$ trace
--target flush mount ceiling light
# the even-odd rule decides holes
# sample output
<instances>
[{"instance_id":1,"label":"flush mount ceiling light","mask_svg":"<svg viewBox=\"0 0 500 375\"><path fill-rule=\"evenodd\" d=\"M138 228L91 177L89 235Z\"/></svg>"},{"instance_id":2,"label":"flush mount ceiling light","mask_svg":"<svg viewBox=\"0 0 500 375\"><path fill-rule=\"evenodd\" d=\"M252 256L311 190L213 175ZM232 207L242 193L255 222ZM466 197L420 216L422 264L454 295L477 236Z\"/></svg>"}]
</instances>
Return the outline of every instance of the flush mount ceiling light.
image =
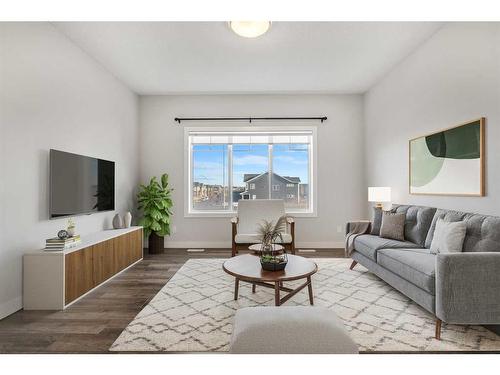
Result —
<instances>
[{"instance_id":1,"label":"flush mount ceiling light","mask_svg":"<svg viewBox=\"0 0 500 375\"><path fill-rule=\"evenodd\" d=\"M267 32L270 27L271 23L270 21L230 21L229 26L237 35L248 38L255 38L260 36Z\"/></svg>"}]
</instances>

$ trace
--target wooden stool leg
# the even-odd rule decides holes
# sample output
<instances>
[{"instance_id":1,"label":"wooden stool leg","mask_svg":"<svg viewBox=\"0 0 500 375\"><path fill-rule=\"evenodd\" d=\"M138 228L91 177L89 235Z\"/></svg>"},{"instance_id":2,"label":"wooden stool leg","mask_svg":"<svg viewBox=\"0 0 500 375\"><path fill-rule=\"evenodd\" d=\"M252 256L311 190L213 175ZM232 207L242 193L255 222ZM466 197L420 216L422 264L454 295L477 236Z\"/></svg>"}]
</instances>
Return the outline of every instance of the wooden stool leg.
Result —
<instances>
[{"instance_id":1,"label":"wooden stool leg","mask_svg":"<svg viewBox=\"0 0 500 375\"><path fill-rule=\"evenodd\" d=\"M234 300L237 300L238 299L239 283L239 279L235 278L235 283L234 296Z\"/></svg>"},{"instance_id":2,"label":"wooden stool leg","mask_svg":"<svg viewBox=\"0 0 500 375\"><path fill-rule=\"evenodd\" d=\"M280 306L280 287L279 282L275 282L275 306Z\"/></svg>"},{"instance_id":3,"label":"wooden stool leg","mask_svg":"<svg viewBox=\"0 0 500 375\"><path fill-rule=\"evenodd\" d=\"M252 293L255 293L256 291L256 284L254 284L256 283L252 284Z\"/></svg>"},{"instance_id":4,"label":"wooden stool leg","mask_svg":"<svg viewBox=\"0 0 500 375\"><path fill-rule=\"evenodd\" d=\"M313 305L314 303L313 295L312 282L310 275L308 278L307 276L308 285L308 289L310 305Z\"/></svg>"},{"instance_id":5,"label":"wooden stool leg","mask_svg":"<svg viewBox=\"0 0 500 375\"><path fill-rule=\"evenodd\" d=\"M442 322L441 320L437 318L436 320L435 331L435 337L438 341L439 340L441 339L441 332Z\"/></svg>"}]
</instances>

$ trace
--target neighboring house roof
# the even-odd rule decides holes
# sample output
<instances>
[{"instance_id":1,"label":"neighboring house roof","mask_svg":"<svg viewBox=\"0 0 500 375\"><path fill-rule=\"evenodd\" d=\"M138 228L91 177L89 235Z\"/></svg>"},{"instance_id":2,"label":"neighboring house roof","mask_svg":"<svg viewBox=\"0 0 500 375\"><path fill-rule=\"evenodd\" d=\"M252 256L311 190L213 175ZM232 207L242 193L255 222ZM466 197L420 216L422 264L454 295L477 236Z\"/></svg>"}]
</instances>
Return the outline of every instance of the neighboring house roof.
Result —
<instances>
[{"instance_id":1,"label":"neighboring house roof","mask_svg":"<svg viewBox=\"0 0 500 375\"><path fill-rule=\"evenodd\" d=\"M291 182L296 183L300 183L300 181L301 181L299 177L281 176L284 178L290 181Z\"/></svg>"},{"instance_id":2,"label":"neighboring house roof","mask_svg":"<svg viewBox=\"0 0 500 375\"><path fill-rule=\"evenodd\" d=\"M244 174L243 182L249 182L254 180L260 178L260 177L268 174L268 172L263 172L265 173L257 174ZM291 183L296 183L294 184L300 183L300 178L298 177L282 176L275 173L272 174L275 176L281 178Z\"/></svg>"},{"instance_id":3,"label":"neighboring house roof","mask_svg":"<svg viewBox=\"0 0 500 375\"><path fill-rule=\"evenodd\" d=\"M258 176L263 175L261 174L244 174L244 176L243 181L246 182Z\"/></svg>"}]
</instances>

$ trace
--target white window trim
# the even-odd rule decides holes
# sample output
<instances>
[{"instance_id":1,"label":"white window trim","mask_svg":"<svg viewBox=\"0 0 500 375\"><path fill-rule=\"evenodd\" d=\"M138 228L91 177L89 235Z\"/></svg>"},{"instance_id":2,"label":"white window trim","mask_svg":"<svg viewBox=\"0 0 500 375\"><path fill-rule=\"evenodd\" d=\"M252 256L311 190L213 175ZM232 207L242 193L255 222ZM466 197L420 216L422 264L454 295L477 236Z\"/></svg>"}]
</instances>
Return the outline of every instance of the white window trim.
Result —
<instances>
[{"instance_id":1,"label":"white window trim","mask_svg":"<svg viewBox=\"0 0 500 375\"><path fill-rule=\"evenodd\" d=\"M192 156L190 151L189 132L214 131L228 132L233 131L270 131L310 131L312 134L312 141L309 150L310 165L309 172L309 180L313 184L309 191L311 205L309 211L287 211L287 214L294 217L317 217L318 197L317 191L318 187L317 180L317 157L318 153L317 132L317 126L263 126L257 125L249 127L247 126L229 127L184 127L184 183L183 190L184 200L183 204L184 210L184 217L188 218L211 217L234 217L237 213L233 211L199 211L191 212L192 186L192 171L190 167ZM232 178L232 160L229 156L229 174L228 178Z\"/></svg>"}]
</instances>

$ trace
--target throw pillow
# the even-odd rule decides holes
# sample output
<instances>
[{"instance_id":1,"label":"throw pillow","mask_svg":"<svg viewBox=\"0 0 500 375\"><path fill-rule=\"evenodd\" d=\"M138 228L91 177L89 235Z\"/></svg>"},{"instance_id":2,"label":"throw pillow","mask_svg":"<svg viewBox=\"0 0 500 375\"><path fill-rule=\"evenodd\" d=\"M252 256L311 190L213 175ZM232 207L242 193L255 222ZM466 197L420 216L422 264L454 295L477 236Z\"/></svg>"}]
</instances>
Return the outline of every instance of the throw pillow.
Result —
<instances>
[{"instance_id":1,"label":"throw pillow","mask_svg":"<svg viewBox=\"0 0 500 375\"><path fill-rule=\"evenodd\" d=\"M385 210L382 214L382 221L380 231L380 237L404 241L404 226L406 217L406 213L399 213L385 212Z\"/></svg>"},{"instance_id":2,"label":"throw pillow","mask_svg":"<svg viewBox=\"0 0 500 375\"><path fill-rule=\"evenodd\" d=\"M430 252L435 254L440 253L462 252L463 243L466 233L466 223L462 221L454 222L448 222L439 217L436 223L433 239L430 248Z\"/></svg>"},{"instance_id":3,"label":"throw pillow","mask_svg":"<svg viewBox=\"0 0 500 375\"><path fill-rule=\"evenodd\" d=\"M371 229L370 234L379 236L380 235L380 231L382 219L382 215L383 211L382 208L374 207L373 208L373 216Z\"/></svg>"}]
</instances>

